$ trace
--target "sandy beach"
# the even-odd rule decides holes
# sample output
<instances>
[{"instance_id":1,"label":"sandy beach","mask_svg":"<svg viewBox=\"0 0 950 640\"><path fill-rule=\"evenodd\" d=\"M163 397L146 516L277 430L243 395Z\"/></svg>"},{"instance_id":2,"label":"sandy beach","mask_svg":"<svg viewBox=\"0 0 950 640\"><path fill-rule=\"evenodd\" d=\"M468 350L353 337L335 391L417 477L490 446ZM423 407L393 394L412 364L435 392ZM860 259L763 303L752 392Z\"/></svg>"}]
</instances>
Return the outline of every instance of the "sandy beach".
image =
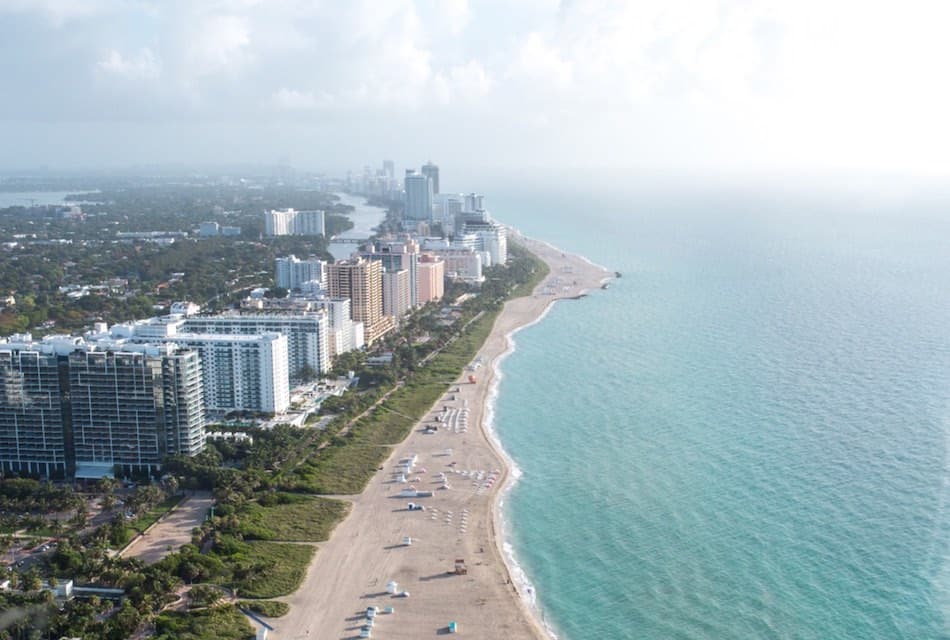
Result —
<instances>
[{"instance_id":1,"label":"sandy beach","mask_svg":"<svg viewBox=\"0 0 950 640\"><path fill-rule=\"evenodd\" d=\"M532 295L508 302L469 370L460 371L456 382L414 428L360 495L345 497L354 504L350 514L320 547L299 591L282 599L292 606L289 615L272 621L271 638L358 639L369 606L381 609L373 623L372 638L415 640L448 634L450 622L456 622L459 634L474 638L537 639L547 637L511 582L495 528L497 495L508 479L508 468L482 424L497 361L508 349L510 333L539 319L552 302L596 289L611 274L581 258L511 232L516 239L549 264L551 272ZM412 458L416 461L403 483L399 477L400 461ZM410 486L421 492L432 492L430 497L398 497ZM455 573L456 559L463 559L465 573ZM424 505L424 510L408 510L409 502ZM396 582L396 595L386 592L390 582ZM424 432L429 425L439 427L435 433Z\"/></svg>"}]
</instances>

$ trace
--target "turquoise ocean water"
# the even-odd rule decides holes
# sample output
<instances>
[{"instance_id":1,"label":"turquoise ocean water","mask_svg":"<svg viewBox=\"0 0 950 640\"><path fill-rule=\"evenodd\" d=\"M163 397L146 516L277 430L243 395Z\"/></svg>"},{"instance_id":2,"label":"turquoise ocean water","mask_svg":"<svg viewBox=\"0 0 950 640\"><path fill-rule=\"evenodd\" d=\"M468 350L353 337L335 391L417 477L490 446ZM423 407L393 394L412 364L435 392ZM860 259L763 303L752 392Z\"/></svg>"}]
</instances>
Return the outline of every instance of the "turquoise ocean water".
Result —
<instances>
[{"instance_id":1,"label":"turquoise ocean water","mask_svg":"<svg viewBox=\"0 0 950 640\"><path fill-rule=\"evenodd\" d=\"M537 605L559 638L726 639L767 638L804 640L950 638L950 327L950 195L884 184L861 188L698 186L686 190L674 180L487 180L483 187L496 218L624 274L608 290L556 305L542 322L516 334L516 350L504 362L494 418L497 435L522 472L503 507L508 540L537 594Z\"/></svg>"}]
</instances>

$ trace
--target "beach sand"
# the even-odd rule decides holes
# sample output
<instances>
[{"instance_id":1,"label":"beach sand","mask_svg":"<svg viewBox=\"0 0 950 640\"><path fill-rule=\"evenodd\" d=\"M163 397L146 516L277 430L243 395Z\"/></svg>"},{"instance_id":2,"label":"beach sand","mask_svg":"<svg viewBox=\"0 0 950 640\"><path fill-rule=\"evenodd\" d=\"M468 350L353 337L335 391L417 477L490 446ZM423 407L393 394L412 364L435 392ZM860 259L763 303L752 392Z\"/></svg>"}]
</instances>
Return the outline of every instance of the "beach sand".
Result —
<instances>
[{"instance_id":1,"label":"beach sand","mask_svg":"<svg viewBox=\"0 0 950 640\"><path fill-rule=\"evenodd\" d=\"M574 297L597 287L612 274L580 258L512 232L514 238L548 263L552 271L531 296L508 301L475 361L475 369L462 371L446 395L429 411L370 481L362 495L346 497L353 505L351 512L320 547L299 591L280 599L292 605L288 615L271 621L275 628L268 637L283 639L308 638L331 639L358 638L369 606L394 607L393 614L380 613L375 619L372 638L415 640L447 634L449 622L457 622L459 634L473 638L537 639L547 637L525 604L509 576L495 528L497 495L509 477L507 466L482 424L497 359L508 350L510 332L538 320L554 300ZM414 454L418 460L404 485L396 472L399 461ZM402 498L396 496L411 485L420 491L432 491L432 497ZM387 594L388 582L395 581L399 592L409 591L409 598ZM455 559L464 559L467 575L454 574ZM440 489L439 473L444 473L450 489ZM436 434L422 433L426 425L439 425ZM425 505L424 511L406 509L409 502ZM405 535L413 538L410 547L403 544Z\"/></svg>"}]
</instances>

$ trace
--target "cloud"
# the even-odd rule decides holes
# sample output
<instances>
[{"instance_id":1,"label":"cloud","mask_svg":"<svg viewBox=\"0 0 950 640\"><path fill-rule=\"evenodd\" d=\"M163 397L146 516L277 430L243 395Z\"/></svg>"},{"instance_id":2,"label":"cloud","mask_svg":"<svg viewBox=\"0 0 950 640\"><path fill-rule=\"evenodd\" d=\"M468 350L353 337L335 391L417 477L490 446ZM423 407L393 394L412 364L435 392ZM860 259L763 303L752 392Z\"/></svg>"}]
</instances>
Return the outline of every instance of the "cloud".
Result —
<instances>
[{"instance_id":1,"label":"cloud","mask_svg":"<svg viewBox=\"0 0 950 640\"><path fill-rule=\"evenodd\" d=\"M517 54L514 64L509 75L516 78L520 76L539 81L557 88L565 89L571 85L573 78L573 64L562 57L562 53L555 47L547 43L541 34L534 32L527 35Z\"/></svg>"},{"instance_id":2,"label":"cloud","mask_svg":"<svg viewBox=\"0 0 950 640\"><path fill-rule=\"evenodd\" d=\"M326 101L320 101L310 92L303 92L291 89L281 88L270 96L269 101L269 105L278 110L294 111L315 109L322 104L327 105Z\"/></svg>"},{"instance_id":3,"label":"cloud","mask_svg":"<svg viewBox=\"0 0 950 640\"><path fill-rule=\"evenodd\" d=\"M147 48L130 57L125 56L115 49L108 49L95 65L98 72L130 79L140 79L157 78L161 72L161 66L154 53Z\"/></svg>"},{"instance_id":4,"label":"cloud","mask_svg":"<svg viewBox=\"0 0 950 640\"><path fill-rule=\"evenodd\" d=\"M439 143L451 154L455 138L471 133L485 149L498 148L507 158L533 153L544 134L545 156L563 155L636 164L677 153L681 163L803 164L808 162L847 163L948 164L941 151L950 147L950 132L943 122L950 107L950 87L941 81L950 46L942 31L949 10L924 0L908 0L900 6L847 0L798 2L727 0L614 1L610 0L479 0L353 0L345 3L320 0L0 0L0 76L17 89L17 99L0 103L0 123L97 123L106 129L115 119L143 126L194 126L197 132L212 122L246 131L250 156L259 142L252 134L264 121L286 129L288 145L310 126L338 146L346 131L367 131L371 121L391 144L420 145L429 157Z\"/></svg>"}]
</instances>

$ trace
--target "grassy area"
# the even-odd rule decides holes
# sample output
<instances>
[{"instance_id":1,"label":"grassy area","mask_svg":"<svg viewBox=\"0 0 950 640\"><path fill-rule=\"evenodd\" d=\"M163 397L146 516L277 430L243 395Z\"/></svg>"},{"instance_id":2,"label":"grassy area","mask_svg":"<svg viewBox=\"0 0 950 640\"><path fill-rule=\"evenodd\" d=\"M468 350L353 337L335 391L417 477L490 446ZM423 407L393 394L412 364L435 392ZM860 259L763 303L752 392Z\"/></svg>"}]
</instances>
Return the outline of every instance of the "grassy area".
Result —
<instances>
[{"instance_id":1,"label":"grassy area","mask_svg":"<svg viewBox=\"0 0 950 640\"><path fill-rule=\"evenodd\" d=\"M290 541L299 542L319 542L327 539L335 524L343 518L349 509L348 503L342 501L318 497L281 493L260 501L266 504L252 503L243 508L240 515L241 533L246 539Z\"/></svg>"},{"instance_id":2,"label":"grassy area","mask_svg":"<svg viewBox=\"0 0 950 640\"><path fill-rule=\"evenodd\" d=\"M281 617L289 612L290 607L287 603L271 600L260 600L258 601L241 601L238 603L240 607L251 611L255 613L266 617L273 618Z\"/></svg>"},{"instance_id":3,"label":"grassy area","mask_svg":"<svg viewBox=\"0 0 950 640\"><path fill-rule=\"evenodd\" d=\"M244 614L232 605L222 605L206 610L186 613L182 612L165 612L156 617L155 624L156 632L154 637L158 640L246 640L255 638L255 632Z\"/></svg>"},{"instance_id":4,"label":"grassy area","mask_svg":"<svg viewBox=\"0 0 950 640\"><path fill-rule=\"evenodd\" d=\"M228 559L230 563L247 567L247 572L235 573L230 586L238 590L240 595L253 598L273 598L293 593L300 585L305 575L306 569L315 552L315 547L302 544L290 544L258 541L247 543L238 543L243 547Z\"/></svg>"},{"instance_id":5,"label":"grassy area","mask_svg":"<svg viewBox=\"0 0 950 640\"><path fill-rule=\"evenodd\" d=\"M391 452L391 447L379 446L358 446L341 438L297 467L289 480L289 488L320 494L336 494L343 495L360 493L372 475Z\"/></svg>"}]
</instances>

